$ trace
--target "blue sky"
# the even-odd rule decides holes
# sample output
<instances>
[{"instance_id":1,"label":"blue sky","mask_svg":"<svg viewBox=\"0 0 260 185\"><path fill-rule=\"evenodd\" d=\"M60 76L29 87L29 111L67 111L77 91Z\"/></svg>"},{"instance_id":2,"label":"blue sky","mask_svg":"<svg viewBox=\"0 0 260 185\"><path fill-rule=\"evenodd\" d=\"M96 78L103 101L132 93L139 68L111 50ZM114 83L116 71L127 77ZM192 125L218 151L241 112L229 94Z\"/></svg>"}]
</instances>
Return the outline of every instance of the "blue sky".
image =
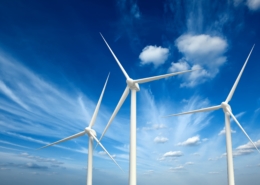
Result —
<instances>
[{"instance_id":1,"label":"blue sky","mask_svg":"<svg viewBox=\"0 0 260 185\"><path fill-rule=\"evenodd\" d=\"M83 130L89 123L109 71L110 76L94 129L100 137L125 88L125 78L99 34L101 32L109 44L131 78L136 79L200 67L202 70L141 85L137 97L137 184L202 184L227 184L226 160L225 153L224 116L222 110L177 117L161 118L166 115L220 104L227 96L252 46L256 44L253 52L231 101L232 111L254 142L260 148L260 90L259 86L260 52L260 0L199 1L136 1L132 0L64 1L20 1L2 1L0 7L0 127L0 179L6 185L21 183L28 184L84 184L86 180L88 137L86 136L41 150L35 149ZM130 113L130 98L128 97L104 137L102 143L127 173L122 173L118 167L106 156L100 147L95 150L94 157L93 184L128 184L129 123ZM259 184L260 155L255 151L239 128L231 121L236 184Z\"/></svg>"}]
</instances>

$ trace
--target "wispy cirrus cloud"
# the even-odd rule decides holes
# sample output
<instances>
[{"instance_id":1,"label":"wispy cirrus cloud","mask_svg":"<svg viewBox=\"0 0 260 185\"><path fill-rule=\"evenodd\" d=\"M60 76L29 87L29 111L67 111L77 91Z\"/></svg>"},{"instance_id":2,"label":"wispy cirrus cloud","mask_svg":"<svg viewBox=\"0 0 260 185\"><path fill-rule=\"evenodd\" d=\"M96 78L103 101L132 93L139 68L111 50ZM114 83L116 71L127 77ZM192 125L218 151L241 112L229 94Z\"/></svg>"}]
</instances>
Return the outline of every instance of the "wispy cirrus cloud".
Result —
<instances>
[{"instance_id":1,"label":"wispy cirrus cloud","mask_svg":"<svg viewBox=\"0 0 260 185\"><path fill-rule=\"evenodd\" d=\"M1 91L9 98L25 109L28 110L28 107L16 96L10 88L8 88L4 82L0 81L0 91Z\"/></svg>"},{"instance_id":2,"label":"wispy cirrus cloud","mask_svg":"<svg viewBox=\"0 0 260 185\"><path fill-rule=\"evenodd\" d=\"M43 79L35 74L20 63L12 58L1 52L0 61L0 68L1 74L0 85L1 90L13 103L4 97L0 98L1 106L0 104L0 109L8 113L3 117L2 124L5 129L34 133L40 135L50 134L53 133L53 129L49 129L55 126L60 127L60 129L68 129L76 132L77 128L83 127L85 121L90 119L90 115L85 113L94 109L94 103L81 94L76 91L72 94L69 94ZM88 111L85 111L77 100L77 99L81 99L81 103L88 104ZM17 119L12 119L12 116L17 116ZM15 81L11 80L15 78ZM21 106L17 106L18 103Z\"/></svg>"},{"instance_id":3,"label":"wispy cirrus cloud","mask_svg":"<svg viewBox=\"0 0 260 185\"><path fill-rule=\"evenodd\" d=\"M123 35L127 36L133 49L140 45L140 35L139 35L137 30L136 29L142 19L142 13L139 7L138 3L132 0L122 0L124 1L118 0L117 2L117 6L120 14L120 18L118 21L118 26L119 32L117 36L117 40Z\"/></svg>"},{"instance_id":4,"label":"wispy cirrus cloud","mask_svg":"<svg viewBox=\"0 0 260 185\"><path fill-rule=\"evenodd\" d=\"M27 136L16 133L10 132L4 132L1 134L5 134L16 138L21 139L35 143L38 143L42 145L43 146L44 146L46 145L51 143L37 139ZM59 145L54 145L51 147L57 147L62 149L69 150L75 152L83 153L86 154L88 153L86 148L82 147L79 149L75 149L74 147L74 149L66 147ZM24 148L27 148L25 145Z\"/></svg>"},{"instance_id":5,"label":"wispy cirrus cloud","mask_svg":"<svg viewBox=\"0 0 260 185\"><path fill-rule=\"evenodd\" d=\"M31 148L21 145L10 142L2 140L0 140L0 143L9 145L22 148L30 149Z\"/></svg>"},{"instance_id":6,"label":"wispy cirrus cloud","mask_svg":"<svg viewBox=\"0 0 260 185\"><path fill-rule=\"evenodd\" d=\"M90 120L95 107L96 102L91 100L78 89L70 88L69 92L59 86L55 85L29 69L13 57L9 56L13 54L0 51L0 94L4 94L0 98L0 110L3 112L0 123L2 130L15 134L16 133L32 134L36 136L52 136L56 140L63 138L76 133L85 128ZM94 128L98 133L102 132L105 124L110 113L104 109L101 104L101 108ZM116 129L127 130L121 128L126 125L119 124L116 120L111 129ZM106 136L117 139L121 136L108 133ZM41 144L48 144L43 142L35 141ZM100 91L101 89L103 84L100 84Z\"/></svg>"}]
</instances>

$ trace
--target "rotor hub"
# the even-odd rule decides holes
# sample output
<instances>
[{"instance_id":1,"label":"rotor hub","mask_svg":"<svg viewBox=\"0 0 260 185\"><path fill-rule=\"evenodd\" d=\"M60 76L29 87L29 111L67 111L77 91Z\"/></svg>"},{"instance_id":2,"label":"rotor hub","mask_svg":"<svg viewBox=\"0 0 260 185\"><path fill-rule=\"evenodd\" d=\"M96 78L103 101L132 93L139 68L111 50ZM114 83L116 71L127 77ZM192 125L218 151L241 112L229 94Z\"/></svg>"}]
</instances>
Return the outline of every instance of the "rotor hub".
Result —
<instances>
[{"instance_id":1,"label":"rotor hub","mask_svg":"<svg viewBox=\"0 0 260 185\"><path fill-rule=\"evenodd\" d=\"M126 82L127 84L130 89L133 90L139 91L140 90L139 85L138 83L135 83L133 79L129 78L126 80Z\"/></svg>"},{"instance_id":2,"label":"rotor hub","mask_svg":"<svg viewBox=\"0 0 260 185\"><path fill-rule=\"evenodd\" d=\"M228 113L232 111L230 106L227 102L223 102L222 101L221 106L223 109L224 113L227 113L230 114Z\"/></svg>"},{"instance_id":3,"label":"rotor hub","mask_svg":"<svg viewBox=\"0 0 260 185\"><path fill-rule=\"evenodd\" d=\"M83 130L85 130L85 134L86 132L89 136L93 135L96 136L96 134L95 130L91 129L93 128L87 127Z\"/></svg>"}]
</instances>

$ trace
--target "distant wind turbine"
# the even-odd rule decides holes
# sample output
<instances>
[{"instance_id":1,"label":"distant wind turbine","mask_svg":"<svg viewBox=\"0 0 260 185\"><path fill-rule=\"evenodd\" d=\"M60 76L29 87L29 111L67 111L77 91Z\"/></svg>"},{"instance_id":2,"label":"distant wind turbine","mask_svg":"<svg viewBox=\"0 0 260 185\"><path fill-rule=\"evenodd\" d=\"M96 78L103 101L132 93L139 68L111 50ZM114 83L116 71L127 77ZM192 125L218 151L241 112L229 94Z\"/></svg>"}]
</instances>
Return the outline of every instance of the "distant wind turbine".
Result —
<instances>
[{"instance_id":1,"label":"distant wind turbine","mask_svg":"<svg viewBox=\"0 0 260 185\"><path fill-rule=\"evenodd\" d=\"M106 81L99 99L93 115L91 120L89 126L87 127L82 131L76 134L63 139L47 145L40 148L39 149L45 148L50 146L58 144L62 142L76 138L82 136L86 134L89 136L88 155L88 163L87 172L88 170L87 177L87 185L92 185L92 171L93 167L92 163L93 159L93 140L94 138L97 142L108 155L121 170L123 171L122 169L113 158L99 141L96 137L96 133L95 130L92 129L93 124L94 125L99 109L102 99L106 86L109 76L109 74L106 80Z\"/></svg>"},{"instance_id":2,"label":"distant wind turbine","mask_svg":"<svg viewBox=\"0 0 260 185\"><path fill-rule=\"evenodd\" d=\"M219 105L210 107L182 113L176 114L172 114L164 117L183 115L186 114L190 114L199 112L203 112L216 110L222 108L224 112L225 118L226 139L226 141L227 159L228 177L228 181L229 185L235 185L234 174L233 162L232 149L231 130L230 123L230 116L231 116L242 131L253 145L259 153L260 153L260 152L257 147L251 139L237 120L235 116L233 114L230 105L228 104L232 97L235 91L239 81L241 77L245 67L254 48L254 44L241 70L232 88L225 101L223 102Z\"/></svg>"},{"instance_id":3,"label":"distant wind turbine","mask_svg":"<svg viewBox=\"0 0 260 185\"><path fill-rule=\"evenodd\" d=\"M115 109L104 131L101 136L99 141L102 141L101 140L115 117L117 113L121 107L129 93L129 90L131 90L131 94L130 125L130 158L129 164L130 162L129 169L129 185L136 185L136 92L140 90L139 85L140 84L164 78L189 72L193 71L195 70L188 70L180 72L172 73L146 78L145 78L134 80L128 76L128 75L117 58L101 33L100 34L107 46L116 61L120 68L126 78L126 81L127 85Z\"/></svg>"}]
</instances>

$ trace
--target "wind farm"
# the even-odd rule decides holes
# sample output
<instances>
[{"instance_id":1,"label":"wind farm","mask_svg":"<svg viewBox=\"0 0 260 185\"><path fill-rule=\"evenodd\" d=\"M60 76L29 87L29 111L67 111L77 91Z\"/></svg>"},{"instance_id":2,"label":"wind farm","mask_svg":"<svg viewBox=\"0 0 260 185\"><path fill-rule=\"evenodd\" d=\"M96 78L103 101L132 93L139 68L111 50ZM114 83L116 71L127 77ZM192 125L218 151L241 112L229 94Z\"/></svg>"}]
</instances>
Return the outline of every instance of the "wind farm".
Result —
<instances>
[{"instance_id":1,"label":"wind farm","mask_svg":"<svg viewBox=\"0 0 260 185\"><path fill-rule=\"evenodd\" d=\"M129 0L60 2L56 0L49 2L40 0L34 1L1 2L0 57L0 174L1 184L9 185L18 184L36 184L41 185L52 184L135 185L179 184L222 185L259 185L260 114L259 59L260 28L258 23L260 18L260 3L255 0L210 2L204 1L173 1L167 0L150 2ZM169 114L186 113L189 110L192 114L164 117Z\"/></svg>"},{"instance_id":2,"label":"wind farm","mask_svg":"<svg viewBox=\"0 0 260 185\"><path fill-rule=\"evenodd\" d=\"M201 109L186 112L167 116L167 117L172 116L176 116L201 112L218 110L218 109L222 108L224 113L225 119L225 124L226 142L227 158L228 184L231 185L235 185L234 169L233 158L232 149L231 130L230 121L230 117L232 117L233 118L235 122L245 135L259 153L260 155L260 152L256 145L251 139L238 121L232 112L230 105L228 104L231 100L234 93L248 61L252 52L254 48L254 46L253 46L241 70L232 88L225 101L223 102L219 105Z\"/></svg>"},{"instance_id":3,"label":"wind farm","mask_svg":"<svg viewBox=\"0 0 260 185\"><path fill-rule=\"evenodd\" d=\"M177 75L182 74L193 71L194 70L190 70L179 72L162 75L146 78L135 80L131 79L126 72L117 58L108 44L104 38L101 33L102 37L110 51L115 59L126 78L127 87L126 88L117 105L108 123L99 140L101 140L112 122L114 118L124 102L129 93L130 89L131 91L131 106L130 111L131 109L130 118L130 151L129 164L130 162L129 169L129 184L131 185L135 185L137 181L136 178L136 126L136 92L140 90L139 85L139 83L146 83L152 81Z\"/></svg>"},{"instance_id":4,"label":"wind farm","mask_svg":"<svg viewBox=\"0 0 260 185\"><path fill-rule=\"evenodd\" d=\"M122 169L114 159L108 152L105 148L99 141L96 137L96 133L95 130L92 129L92 127L95 123L95 122L99 109L103 96L107 83L109 76L109 74L104 85L104 86L99 99L96 107L90 122L89 126L84 129L85 130L78 133L60 140L42 147L38 149L41 149L55 145L75 138L80 137L86 134L87 134L89 138L88 147L88 163L87 172L88 170L87 177L87 185L92 185L92 178L93 160L93 138L97 143L97 144L101 146L101 147L106 153L121 170L123 171Z\"/></svg>"}]
</instances>

